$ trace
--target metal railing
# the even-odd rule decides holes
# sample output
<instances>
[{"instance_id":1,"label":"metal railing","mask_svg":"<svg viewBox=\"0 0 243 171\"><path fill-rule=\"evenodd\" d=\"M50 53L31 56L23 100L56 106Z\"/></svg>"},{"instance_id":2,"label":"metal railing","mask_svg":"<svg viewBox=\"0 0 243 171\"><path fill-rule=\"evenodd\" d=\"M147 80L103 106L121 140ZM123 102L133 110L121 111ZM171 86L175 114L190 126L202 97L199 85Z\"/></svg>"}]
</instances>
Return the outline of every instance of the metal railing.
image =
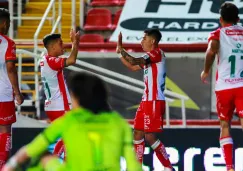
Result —
<instances>
[{"instance_id":1,"label":"metal railing","mask_svg":"<svg viewBox=\"0 0 243 171\"><path fill-rule=\"evenodd\" d=\"M37 59L40 59L40 55L37 54L23 49L18 49L17 48L16 53L18 56L18 80L20 84L22 80L22 58L24 54ZM25 100L23 104L20 106L32 106L34 102L35 104L36 102L37 97L39 100L39 96L38 98L37 96L35 100ZM36 106L37 117L40 117L40 106ZM21 109L21 108L19 105L17 108L18 113L20 113ZM35 94L40 90L36 89L35 92ZM35 82L35 84L39 84L39 82Z\"/></svg>"},{"instance_id":2,"label":"metal railing","mask_svg":"<svg viewBox=\"0 0 243 171\"><path fill-rule=\"evenodd\" d=\"M69 66L67 69L74 71L84 71L97 75L103 79L105 81L109 83L126 89L137 93L141 94L145 91L143 89L144 85L145 84L141 81L124 75L118 73L98 66L79 60L77 60L76 63L79 67L76 66ZM186 127L186 118L185 101L189 99L188 97L178 94L168 90L165 90L165 95L169 96L172 98L166 97L166 127L170 127L170 120L169 103L174 102L175 99L180 99L181 101L182 120L183 124L182 123L181 127ZM39 87L35 90L36 97L34 101L25 101L26 105L32 105L32 102L35 102L36 111L37 117L40 117L40 112L39 81L39 77L37 81L35 79L35 87ZM16 53L18 54L18 62L20 67L22 63L22 55L25 54L32 57L38 61L41 59L41 54L34 53L26 50L21 49L17 49ZM18 70L19 82L21 82L22 78L21 73L23 68L19 67ZM100 74L98 74L94 72L88 71L85 69L81 69L80 67L90 69L95 71L99 73ZM38 69L36 74L34 75L38 75ZM37 70L38 68L38 63L37 65ZM103 76L106 75L108 76Z\"/></svg>"},{"instance_id":3,"label":"metal railing","mask_svg":"<svg viewBox=\"0 0 243 171\"><path fill-rule=\"evenodd\" d=\"M43 15L42 17L37 16L25 17L22 16L22 9L23 3L22 5L22 0L18 0L17 3L18 3L17 8L17 16L14 16L13 9L13 4L14 0L9 0L9 4L10 20L11 20L10 23L9 36L12 40L14 37L14 20L17 20L17 25L20 26L22 25L22 20L41 20L43 19ZM52 27L54 27L56 22L55 21L56 14L55 9L55 0L51 0L48 7L47 6L47 10L51 3L52 12L52 16L50 17L46 16L45 19L46 20L48 20L52 22ZM61 23L62 9L62 0L59 0L59 9L58 16L59 17L60 15L60 19L58 18L57 19L58 22ZM59 32L61 32L61 25L59 28Z\"/></svg>"},{"instance_id":4,"label":"metal railing","mask_svg":"<svg viewBox=\"0 0 243 171\"><path fill-rule=\"evenodd\" d=\"M82 66L82 67L91 69L110 76L114 78L122 80L124 82L119 81L103 76L99 74L98 75L104 79L106 81L110 83L130 90L139 93L143 93L143 90L144 84L142 81L126 76L110 70L91 64L80 60L76 60L76 64ZM181 100L181 105L182 123L182 127L186 127L186 112L185 101L189 99L188 97L171 91L167 90L164 91L165 95L172 97L170 98L166 97L166 126L168 127L170 126L169 119L170 121L169 108L169 103L173 102L175 100L173 98ZM67 67L70 69L75 70L84 70L79 68L78 69L75 67ZM135 85L141 87L139 88L131 85L131 84ZM129 84L127 84L123 82L131 83ZM91 73L95 74L92 72L91 72Z\"/></svg>"}]
</instances>

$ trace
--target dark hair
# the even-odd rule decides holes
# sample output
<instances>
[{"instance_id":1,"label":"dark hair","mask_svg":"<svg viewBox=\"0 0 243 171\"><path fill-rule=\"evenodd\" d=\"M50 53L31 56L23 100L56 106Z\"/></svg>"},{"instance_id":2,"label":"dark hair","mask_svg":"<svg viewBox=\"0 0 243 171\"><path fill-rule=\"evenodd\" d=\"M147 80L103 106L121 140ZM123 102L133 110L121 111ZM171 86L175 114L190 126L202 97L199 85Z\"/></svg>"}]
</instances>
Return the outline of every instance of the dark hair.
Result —
<instances>
[{"instance_id":1,"label":"dark hair","mask_svg":"<svg viewBox=\"0 0 243 171\"><path fill-rule=\"evenodd\" d=\"M10 20L10 14L8 10L4 8L0 8L0 22L2 22L4 20Z\"/></svg>"},{"instance_id":2,"label":"dark hair","mask_svg":"<svg viewBox=\"0 0 243 171\"><path fill-rule=\"evenodd\" d=\"M46 35L43 39L43 43L45 48L47 48L49 44L57 39L61 38L61 34L50 34Z\"/></svg>"},{"instance_id":3,"label":"dark hair","mask_svg":"<svg viewBox=\"0 0 243 171\"><path fill-rule=\"evenodd\" d=\"M106 86L104 82L98 77L94 75L89 74L85 72L76 72L72 74L71 75L68 80L68 84L69 90L75 98L77 98L79 105L91 111L96 114L98 114L101 112L106 112L111 110L109 105L108 102L108 94Z\"/></svg>"},{"instance_id":4,"label":"dark hair","mask_svg":"<svg viewBox=\"0 0 243 171\"><path fill-rule=\"evenodd\" d=\"M222 4L219 12L222 18L225 22L230 23L236 24L238 22L239 18L238 13L239 15L239 10L236 5L235 5L232 3L226 2Z\"/></svg>"},{"instance_id":5,"label":"dark hair","mask_svg":"<svg viewBox=\"0 0 243 171\"><path fill-rule=\"evenodd\" d=\"M155 38L155 39L158 44L161 39L162 37L161 31L160 33L159 29L153 29L155 28L151 29L147 29L143 32L145 33L149 36L153 36L151 37Z\"/></svg>"}]
</instances>

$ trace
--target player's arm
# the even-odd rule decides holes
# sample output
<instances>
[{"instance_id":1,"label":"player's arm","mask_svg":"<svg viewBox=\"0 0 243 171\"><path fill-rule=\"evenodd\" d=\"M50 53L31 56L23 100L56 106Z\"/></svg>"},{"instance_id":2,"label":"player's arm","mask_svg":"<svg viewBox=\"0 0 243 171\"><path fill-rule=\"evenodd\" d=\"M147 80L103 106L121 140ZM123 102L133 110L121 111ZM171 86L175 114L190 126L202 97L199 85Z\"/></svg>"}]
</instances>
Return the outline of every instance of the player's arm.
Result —
<instances>
[{"instance_id":1,"label":"player's arm","mask_svg":"<svg viewBox=\"0 0 243 171\"><path fill-rule=\"evenodd\" d=\"M72 65L76 63L77 56L78 52L80 37L80 33L79 30L76 34L74 30L72 30L71 29L70 36L72 43L72 49L70 54L68 58L66 59L65 64L66 67Z\"/></svg>"},{"instance_id":2,"label":"player's arm","mask_svg":"<svg viewBox=\"0 0 243 171\"><path fill-rule=\"evenodd\" d=\"M143 57L137 58L134 57L127 52L126 51L122 46L122 35L120 32L118 39L117 47L116 52L118 53L119 57L124 65L128 68L133 71L136 71L142 69L142 66L146 64L146 60Z\"/></svg>"},{"instance_id":3,"label":"player's arm","mask_svg":"<svg viewBox=\"0 0 243 171\"><path fill-rule=\"evenodd\" d=\"M7 73L11 84L14 92L15 98L17 102L18 105L22 104L24 100L24 99L20 91L19 87L17 71L15 64L16 60L17 60L16 55L16 47L14 43L9 41L7 52L5 57L6 63Z\"/></svg>"},{"instance_id":4,"label":"player's arm","mask_svg":"<svg viewBox=\"0 0 243 171\"><path fill-rule=\"evenodd\" d=\"M130 55L123 49L121 52L123 53L119 53L120 57L119 55L121 61L126 67L132 71L136 71L141 70L143 65L144 65L143 63L143 59L133 57Z\"/></svg>"},{"instance_id":5,"label":"player's arm","mask_svg":"<svg viewBox=\"0 0 243 171\"><path fill-rule=\"evenodd\" d=\"M201 79L204 83L205 81L208 76L213 63L215 59L215 57L218 52L219 48L219 41L217 40L213 39L209 41L208 47L206 51L206 57L204 65L204 69L202 73L201 74Z\"/></svg>"},{"instance_id":6,"label":"player's arm","mask_svg":"<svg viewBox=\"0 0 243 171\"><path fill-rule=\"evenodd\" d=\"M219 41L217 40L210 40L206 53L206 58L204 66L204 72L209 73L210 70L215 59L216 54L218 53L219 47Z\"/></svg>"},{"instance_id":7,"label":"player's arm","mask_svg":"<svg viewBox=\"0 0 243 171\"><path fill-rule=\"evenodd\" d=\"M11 83L12 87L14 91L15 98L18 105L22 104L24 100L24 99L20 91L19 86L18 79L17 70L15 64L15 62L11 61L7 61L6 64L8 76Z\"/></svg>"},{"instance_id":8,"label":"player's arm","mask_svg":"<svg viewBox=\"0 0 243 171\"><path fill-rule=\"evenodd\" d=\"M49 145L53 143L60 137L62 133L65 128L65 117L61 117L53 122L53 123L40 134L30 143L27 145L23 147L7 162L6 167L6 171L9 169L9 170L17 168L20 165L26 162L28 159L40 156L42 154L47 151Z\"/></svg>"}]
</instances>

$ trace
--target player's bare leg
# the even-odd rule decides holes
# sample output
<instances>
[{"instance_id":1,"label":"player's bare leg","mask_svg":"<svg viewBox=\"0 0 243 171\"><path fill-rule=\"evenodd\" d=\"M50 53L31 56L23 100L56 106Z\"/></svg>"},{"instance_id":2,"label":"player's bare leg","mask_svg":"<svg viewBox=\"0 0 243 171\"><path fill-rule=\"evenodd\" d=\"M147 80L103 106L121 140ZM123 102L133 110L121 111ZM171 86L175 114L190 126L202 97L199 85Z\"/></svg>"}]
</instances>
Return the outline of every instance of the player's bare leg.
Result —
<instances>
[{"instance_id":1,"label":"player's bare leg","mask_svg":"<svg viewBox=\"0 0 243 171\"><path fill-rule=\"evenodd\" d=\"M0 125L0 170L1 170L3 166L6 162L9 156L10 151L11 147L11 125Z\"/></svg>"},{"instance_id":2,"label":"player's bare leg","mask_svg":"<svg viewBox=\"0 0 243 171\"><path fill-rule=\"evenodd\" d=\"M173 171L173 168L171 164L167 153L165 147L163 143L158 139L157 138L155 133L146 133L145 135L145 139L150 145L152 147L161 163L165 168L165 170L163 171Z\"/></svg>"},{"instance_id":3,"label":"player's bare leg","mask_svg":"<svg viewBox=\"0 0 243 171\"><path fill-rule=\"evenodd\" d=\"M137 160L141 163L143 162L143 158L145 146L144 137L144 132L140 130L134 130L133 137L134 135L134 142L133 140L134 146L134 150L136 154Z\"/></svg>"},{"instance_id":4,"label":"player's bare leg","mask_svg":"<svg viewBox=\"0 0 243 171\"><path fill-rule=\"evenodd\" d=\"M220 125L221 129L220 136L220 145L222 149L224 156L226 164L227 171L234 171L233 158L233 141L230 134L230 123L231 122L227 121L220 120Z\"/></svg>"}]
</instances>

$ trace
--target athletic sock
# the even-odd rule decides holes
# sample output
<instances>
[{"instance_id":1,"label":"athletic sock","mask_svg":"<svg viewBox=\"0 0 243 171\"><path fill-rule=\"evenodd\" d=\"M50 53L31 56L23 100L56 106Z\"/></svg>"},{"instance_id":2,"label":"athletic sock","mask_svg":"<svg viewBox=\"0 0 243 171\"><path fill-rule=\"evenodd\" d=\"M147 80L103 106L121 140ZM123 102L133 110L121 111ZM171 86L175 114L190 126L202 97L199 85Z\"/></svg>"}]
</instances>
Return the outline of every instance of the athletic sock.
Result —
<instances>
[{"instance_id":1,"label":"athletic sock","mask_svg":"<svg viewBox=\"0 0 243 171\"><path fill-rule=\"evenodd\" d=\"M135 140L133 141L134 145L134 149L136 154L137 160L141 163L143 163L143 157L144 153L145 145L144 139L140 139L142 140Z\"/></svg>"},{"instance_id":2,"label":"athletic sock","mask_svg":"<svg viewBox=\"0 0 243 171\"><path fill-rule=\"evenodd\" d=\"M164 146L160 141L161 140L157 140L151 147L153 148L159 160L163 166L168 168L172 168L172 166L170 162L169 158Z\"/></svg>"},{"instance_id":3,"label":"athletic sock","mask_svg":"<svg viewBox=\"0 0 243 171\"><path fill-rule=\"evenodd\" d=\"M9 133L0 133L0 171L8 159L11 148L11 134Z\"/></svg>"},{"instance_id":4,"label":"athletic sock","mask_svg":"<svg viewBox=\"0 0 243 171\"><path fill-rule=\"evenodd\" d=\"M224 137L220 138L220 145L223 152L224 157L226 165L227 170L233 169L234 168L233 161L233 141L231 137Z\"/></svg>"}]
</instances>

